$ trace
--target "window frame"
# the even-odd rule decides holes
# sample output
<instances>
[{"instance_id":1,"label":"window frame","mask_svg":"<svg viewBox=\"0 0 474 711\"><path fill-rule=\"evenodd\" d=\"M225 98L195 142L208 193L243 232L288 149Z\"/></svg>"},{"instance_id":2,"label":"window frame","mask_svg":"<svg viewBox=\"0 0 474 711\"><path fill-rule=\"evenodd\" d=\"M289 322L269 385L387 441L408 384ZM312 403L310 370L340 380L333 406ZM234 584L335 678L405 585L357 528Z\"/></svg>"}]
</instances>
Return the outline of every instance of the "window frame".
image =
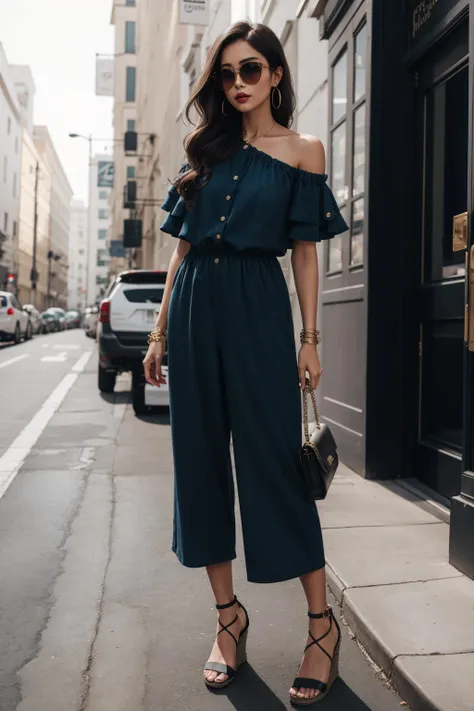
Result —
<instances>
[{"instance_id":1,"label":"window frame","mask_svg":"<svg viewBox=\"0 0 474 711\"><path fill-rule=\"evenodd\" d=\"M132 20L126 20L124 27L124 54L136 54L136 22ZM131 30L131 32L128 31Z\"/></svg>"},{"instance_id":2,"label":"window frame","mask_svg":"<svg viewBox=\"0 0 474 711\"><path fill-rule=\"evenodd\" d=\"M343 281L349 284L353 278L359 282L357 275L367 267L367 234L368 212L367 186L368 172L369 127L370 117L369 112L370 104L369 100L370 34L366 7L361 7L332 46L329 53L329 113L328 171L330 185L332 185L333 171L333 135L345 122L345 155L344 159L345 177L344 185L345 189L344 200L338 204L350 230L340 236L342 252L342 264L340 269L330 269L330 261L331 239L326 243L324 254L324 272L326 277L343 277ZM355 127L356 112L365 104L364 148L364 189L354 195L354 152L356 144ZM347 53L347 79L346 94L347 98L346 113L333 122L333 99L334 67L346 51ZM365 91L356 101L355 97L356 64L355 59L356 40L360 31L367 27L365 73ZM363 256L362 262L351 263L355 234L353 227L354 204L362 198L364 202Z\"/></svg>"},{"instance_id":3,"label":"window frame","mask_svg":"<svg viewBox=\"0 0 474 711\"><path fill-rule=\"evenodd\" d=\"M136 99L137 72L135 66L126 66L126 75L125 98L125 103L135 103ZM133 76L133 84L131 78Z\"/></svg>"}]
</instances>

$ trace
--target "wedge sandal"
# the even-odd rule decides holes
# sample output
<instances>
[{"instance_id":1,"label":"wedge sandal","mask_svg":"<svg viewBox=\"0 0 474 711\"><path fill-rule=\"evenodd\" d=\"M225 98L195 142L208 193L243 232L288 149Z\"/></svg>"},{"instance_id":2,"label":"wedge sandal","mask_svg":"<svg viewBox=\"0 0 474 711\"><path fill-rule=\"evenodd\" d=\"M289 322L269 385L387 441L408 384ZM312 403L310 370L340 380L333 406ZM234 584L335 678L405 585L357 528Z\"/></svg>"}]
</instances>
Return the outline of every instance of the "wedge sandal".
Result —
<instances>
[{"instance_id":1,"label":"wedge sandal","mask_svg":"<svg viewBox=\"0 0 474 711\"><path fill-rule=\"evenodd\" d=\"M299 689L303 688L310 689L314 689L321 692L311 698L299 698L290 694L290 700L292 705L301 707L306 706L310 706L324 699L329 692L334 682L339 677L339 655L341 643L341 630L330 606L322 613L317 614L308 612L308 617L312 619L319 619L328 618L330 622L329 630L323 635L316 639L311 632L311 630L307 630L312 640L305 648L304 653L311 647L315 645L330 659L331 663L330 675L327 683L312 678L296 677L291 688ZM333 627L333 623L336 627L338 632L338 637L332 657L320 643L324 639L329 635Z\"/></svg>"},{"instance_id":2,"label":"wedge sandal","mask_svg":"<svg viewBox=\"0 0 474 711\"><path fill-rule=\"evenodd\" d=\"M218 621L221 628L218 633L217 636L224 632L230 635L235 642L237 647L236 669L235 669L223 663L208 661L203 671L214 671L220 674L226 674L229 678L222 682L208 681L204 676L204 683L208 688L217 689L222 689L227 687L233 682L240 667L247 662L247 655L246 648L249 625L249 616L244 606L235 597L231 602L223 605L216 605L217 610L227 609L237 604L245 613L246 623L238 638L229 629L238 619L238 613L235 617L229 624L225 625L219 620Z\"/></svg>"}]
</instances>

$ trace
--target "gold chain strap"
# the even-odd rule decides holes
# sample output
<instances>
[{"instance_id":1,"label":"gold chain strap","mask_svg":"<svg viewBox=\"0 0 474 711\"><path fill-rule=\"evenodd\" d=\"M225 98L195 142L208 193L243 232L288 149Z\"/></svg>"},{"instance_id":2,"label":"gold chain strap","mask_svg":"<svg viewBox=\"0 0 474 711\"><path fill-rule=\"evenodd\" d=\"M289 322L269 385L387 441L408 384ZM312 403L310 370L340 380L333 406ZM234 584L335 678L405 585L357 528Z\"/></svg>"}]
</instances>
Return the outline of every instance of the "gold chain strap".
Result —
<instances>
[{"instance_id":1,"label":"gold chain strap","mask_svg":"<svg viewBox=\"0 0 474 711\"><path fill-rule=\"evenodd\" d=\"M319 430L321 427L319 412L316 403L316 399L314 391L310 389L310 382L309 378L306 378L306 385L303 391L303 414L304 424L305 444L310 444L309 434L308 415L307 393L310 392L313 407L315 416L316 425Z\"/></svg>"}]
</instances>

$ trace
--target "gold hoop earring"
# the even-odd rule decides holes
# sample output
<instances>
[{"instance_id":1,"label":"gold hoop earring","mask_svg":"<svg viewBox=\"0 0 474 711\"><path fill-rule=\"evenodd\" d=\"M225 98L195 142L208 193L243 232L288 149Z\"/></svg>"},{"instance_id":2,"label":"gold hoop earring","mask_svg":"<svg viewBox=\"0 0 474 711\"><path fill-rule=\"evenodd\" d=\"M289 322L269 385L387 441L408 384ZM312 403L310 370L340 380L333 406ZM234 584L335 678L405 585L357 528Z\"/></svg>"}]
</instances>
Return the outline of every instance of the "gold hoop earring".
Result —
<instances>
[{"instance_id":1,"label":"gold hoop earring","mask_svg":"<svg viewBox=\"0 0 474 711\"><path fill-rule=\"evenodd\" d=\"M272 107L276 110L280 108L282 103L282 95L280 89L277 87L273 87L271 102L272 102ZM278 92L278 98L279 100L278 105L275 105L275 100L274 102L276 92Z\"/></svg>"},{"instance_id":2,"label":"gold hoop earring","mask_svg":"<svg viewBox=\"0 0 474 711\"><path fill-rule=\"evenodd\" d=\"M225 112L225 100L223 100L222 103L221 110L223 115L227 117L230 115Z\"/></svg>"}]
</instances>

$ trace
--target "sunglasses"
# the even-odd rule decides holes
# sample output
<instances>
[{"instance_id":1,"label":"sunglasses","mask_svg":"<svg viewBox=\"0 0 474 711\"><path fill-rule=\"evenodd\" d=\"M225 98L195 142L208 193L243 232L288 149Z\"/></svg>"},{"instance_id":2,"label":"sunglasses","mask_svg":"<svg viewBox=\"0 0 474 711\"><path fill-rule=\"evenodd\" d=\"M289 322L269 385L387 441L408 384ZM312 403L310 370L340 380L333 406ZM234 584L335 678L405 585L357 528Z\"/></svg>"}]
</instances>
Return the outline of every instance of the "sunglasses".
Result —
<instances>
[{"instance_id":1,"label":"sunglasses","mask_svg":"<svg viewBox=\"0 0 474 711\"><path fill-rule=\"evenodd\" d=\"M225 67L220 69L215 76L221 89L226 92L231 90L234 87L238 74L245 85L255 85L260 81L263 68L271 69L272 68L257 61L248 61L241 65L240 69L236 69Z\"/></svg>"}]
</instances>

